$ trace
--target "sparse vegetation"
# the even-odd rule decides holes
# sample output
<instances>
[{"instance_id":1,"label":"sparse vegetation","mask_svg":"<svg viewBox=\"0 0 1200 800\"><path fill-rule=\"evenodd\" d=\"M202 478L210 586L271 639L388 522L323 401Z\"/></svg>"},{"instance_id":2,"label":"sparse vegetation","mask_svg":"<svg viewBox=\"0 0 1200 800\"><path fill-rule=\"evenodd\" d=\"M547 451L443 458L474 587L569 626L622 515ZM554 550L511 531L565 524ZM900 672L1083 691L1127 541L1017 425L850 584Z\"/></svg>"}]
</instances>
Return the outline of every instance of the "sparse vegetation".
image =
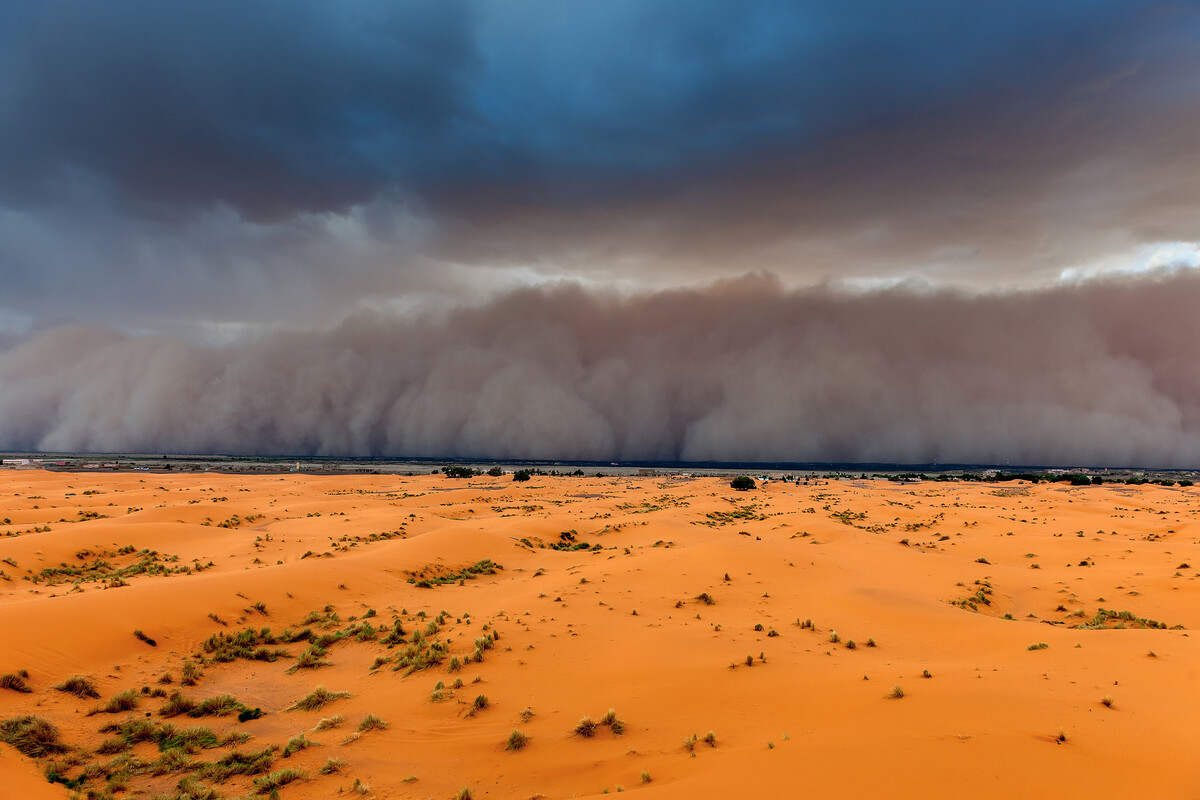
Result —
<instances>
[{"instance_id":1,"label":"sparse vegetation","mask_svg":"<svg viewBox=\"0 0 1200 800\"><path fill-rule=\"evenodd\" d=\"M139 703L138 695L134 690L130 689L113 697L106 703L93 710L90 714L105 713L121 713L134 710L138 707Z\"/></svg>"},{"instance_id":2,"label":"sparse vegetation","mask_svg":"<svg viewBox=\"0 0 1200 800\"><path fill-rule=\"evenodd\" d=\"M44 718L30 715L24 715L0 721L0 740L29 758L40 758L58 753L65 752L68 748L62 740L58 728Z\"/></svg>"},{"instance_id":3,"label":"sparse vegetation","mask_svg":"<svg viewBox=\"0 0 1200 800\"><path fill-rule=\"evenodd\" d=\"M597 730L597 723L589 717L585 715L577 724L573 730L573 733L584 738L590 738L594 736Z\"/></svg>"},{"instance_id":4,"label":"sparse vegetation","mask_svg":"<svg viewBox=\"0 0 1200 800\"><path fill-rule=\"evenodd\" d=\"M523 749L528 743L528 735L517 729L513 729L506 741L506 749L510 751L518 751Z\"/></svg>"},{"instance_id":5,"label":"sparse vegetation","mask_svg":"<svg viewBox=\"0 0 1200 800\"><path fill-rule=\"evenodd\" d=\"M330 692L323 686L318 686L314 691L287 707L284 711L319 711L326 705L336 700L351 697L351 692Z\"/></svg>"},{"instance_id":6,"label":"sparse vegetation","mask_svg":"<svg viewBox=\"0 0 1200 800\"><path fill-rule=\"evenodd\" d=\"M281 757L288 758L294 754L310 747L316 746L319 743L310 740L302 733L288 740L281 753Z\"/></svg>"},{"instance_id":7,"label":"sparse vegetation","mask_svg":"<svg viewBox=\"0 0 1200 800\"><path fill-rule=\"evenodd\" d=\"M388 723L378 716L372 713L367 715L357 726L357 732L361 734L373 730L382 730L388 727Z\"/></svg>"},{"instance_id":8,"label":"sparse vegetation","mask_svg":"<svg viewBox=\"0 0 1200 800\"><path fill-rule=\"evenodd\" d=\"M73 694L81 698L99 698L100 696L95 680L89 677L80 675L74 675L54 687L56 690Z\"/></svg>"},{"instance_id":9,"label":"sparse vegetation","mask_svg":"<svg viewBox=\"0 0 1200 800\"><path fill-rule=\"evenodd\" d=\"M253 783L259 794L267 794L297 780L307 780L307 775L303 770L289 768L276 771L262 777L254 779Z\"/></svg>"},{"instance_id":10,"label":"sparse vegetation","mask_svg":"<svg viewBox=\"0 0 1200 800\"><path fill-rule=\"evenodd\" d=\"M32 689L27 682L29 675L26 670L21 670L15 673L11 673L0 676L0 689L6 689L22 693L32 693Z\"/></svg>"},{"instance_id":11,"label":"sparse vegetation","mask_svg":"<svg viewBox=\"0 0 1200 800\"><path fill-rule=\"evenodd\" d=\"M898 684L894 685L889 696L892 699L900 699L904 697L905 693L902 687Z\"/></svg>"}]
</instances>

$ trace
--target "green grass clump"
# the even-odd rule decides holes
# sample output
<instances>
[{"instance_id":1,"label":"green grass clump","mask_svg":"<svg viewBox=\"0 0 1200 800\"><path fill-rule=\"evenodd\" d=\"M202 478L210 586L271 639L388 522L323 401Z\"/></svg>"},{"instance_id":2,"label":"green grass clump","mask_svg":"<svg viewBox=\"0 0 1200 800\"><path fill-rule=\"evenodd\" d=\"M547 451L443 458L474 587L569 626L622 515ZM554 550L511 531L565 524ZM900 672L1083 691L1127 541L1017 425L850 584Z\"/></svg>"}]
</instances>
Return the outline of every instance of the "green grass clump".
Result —
<instances>
[{"instance_id":1,"label":"green grass clump","mask_svg":"<svg viewBox=\"0 0 1200 800\"><path fill-rule=\"evenodd\" d=\"M80 675L75 675L60 683L53 687L57 690L74 694L81 698L98 698L100 697L95 680L89 677Z\"/></svg>"},{"instance_id":2,"label":"green grass clump","mask_svg":"<svg viewBox=\"0 0 1200 800\"><path fill-rule=\"evenodd\" d=\"M1032 651L1046 649L1050 646L1047 643L1041 642L1029 645L1026 649L1028 651Z\"/></svg>"},{"instance_id":3,"label":"green grass clump","mask_svg":"<svg viewBox=\"0 0 1200 800\"><path fill-rule=\"evenodd\" d=\"M506 749L510 751L518 751L523 749L528 743L528 736L524 733L517 729L513 729L506 741Z\"/></svg>"},{"instance_id":4,"label":"green grass clump","mask_svg":"<svg viewBox=\"0 0 1200 800\"><path fill-rule=\"evenodd\" d=\"M301 653L296 662L288 671L290 675L301 669L309 669L332 665L332 663L323 659L326 652L324 648L313 642Z\"/></svg>"},{"instance_id":5,"label":"green grass clump","mask_svg":"<svg viewBox=\"0 0 1200 800\"><path fill-rule=\"evenodd\" d=\"M320 744L308 739L302 733L297 736L290 738L281 753L281 757L288 758L294 754L310 747Z\"/></svg>"},{"instance_id":6,"label":"green grass clump","mask_svg":"<svg viewBox=\"0 0 1200 800\"><path fill-rule=\"evenodd\" d=\"M27 682L28 674L27 670L21 670L16 673L7 674L0 676L0 688L15 691L21 693L30 693L33 691Z\"/></svg>"},{"instance_id":7,"label":"green grass clump","mask_svg":"<svg viewBox=\"0 0 1200 800\"><path fill-rule=\"evenodd\" d=\"M254 779L254 785L259 794L267 794L297 780L307 780L307 775L303 770L289 768L276 771L262 777Z\"/></svg>"},{"instance_id":8,"label":"green grass clump","mask_svg":"<svg viewBox=\"0 0 1200 800\"><path fill-rule=\"evenodd\" d=\"M333 757L329 757L325 763L318 770L318 774L326 775L340 773L341 769L348 764L345 760Z\"/></svg>"},{"instance_id":9,"label":"green grass clump","mask_svg":"<svg viewBox=\"0 0 1200 800\"><path fill-rule=\"evenodd\" d=\"M388 723L378 716L374 714L368 714L359 724L357 728L357 732L362 733L372 730L382 730L388 727Z\"/></svg>"},{"instance_id":10,"label":"green grass clump","mask_svg":"<svg viewBox=\"0 0 1200 800\"><path fill-rule=\"evenodd\" d=\"M218 695L201 701L193 708L187 712L190 717L197 718L208 716L227 716L246 709L235 697L228 695Z\"/></svg>"},{"instance_id":11,"label":"green grass clump","mask_svg":"<svg viewBox=\"0 0 1200 800\"><path fill-rule=\"evenodd\" d=\"M298 710L303 711L318 711L328 704L336 700L353 696L348 692L330 692L323 686L318 686L313 692L284 709L290 711Z\"/></svg>"},{"instance_id":12,"label":"green grass clump","mask_svg":"<svg viewBox=\"0 0 1200 800\"><path fill-rule=\"evenodd\" d=\"M322 718L313 729L314 732L320 732L338 727L344 722L344 717L340 715L335 715L328 718Z\"/></svg>"},{"instance_id":13,"label":"green grass clump","mask_svg":"<svg viewBox=\"0 0 1200 800\"><path fill-rule=\"evenodd\" d=\"M649 783L652 781L652 777L648 771L643 770L640 774L640 778L643 783Z\"/></svg>"},{"instance_id":14,"label":"green grass clump","mask_svg":"<svg viewBox=\"0 0 1200 800\"><path fill-rule=\"evenodd\" d=\"M163 725L157 733L159 750L165 753L174 750L179 750L185 753L195 753L204 749L212 749L220 746L220 740L212 730L206 727L196 727L179 730L170 725Z\"/></svg>"},{"instance_id":15,"label":"green grass clump","mask_svg":"<svg viewBox=\"0 0 1200 800\"><path fill-rule=\"evenodd\" d=\"M24 715L0 721L0 740L16 749L24 755L31 758L39 758L57 753L65 752L68 748L62 741L58 728L44 718L30 715Z\"/></svg>"},{"instance_id":16,"label":"green grass clump","mask_svg":"<svg viewBox=\"0 0 1200 800\"><path fill-rule=\"evenodd\" d=\"M625 723L617 717L617 714L613 708L610 708L597 724L602 725L607 725L615 735L622 735L625 729Z\"/></svg>"},{"instance_id":17,"label":"green grass clump","mask_svg":"<svg viewBox=\"0 0 1200 800\"><path fill-rule=\"evenodd\" d=\"M105 704L98 707L89 713L89 715L100 713L123 713L137 709L139 702L137 694L135 690L130 689L113 697Z\"/></svg>"},{"instance_id":18,"label":"green grass clump","mask_svg":"<svg viewBox=\"0 0 1200 800\"><path fill-rule=\"evenodd\" d=\"M278 747L272 746L256 753L244 753L236 750L224 756L216 761L201 768L199 774L207 779L221 784L236 775L260 775L269 771L275 760L275 753Z\"/></svg>"}]
</instances>

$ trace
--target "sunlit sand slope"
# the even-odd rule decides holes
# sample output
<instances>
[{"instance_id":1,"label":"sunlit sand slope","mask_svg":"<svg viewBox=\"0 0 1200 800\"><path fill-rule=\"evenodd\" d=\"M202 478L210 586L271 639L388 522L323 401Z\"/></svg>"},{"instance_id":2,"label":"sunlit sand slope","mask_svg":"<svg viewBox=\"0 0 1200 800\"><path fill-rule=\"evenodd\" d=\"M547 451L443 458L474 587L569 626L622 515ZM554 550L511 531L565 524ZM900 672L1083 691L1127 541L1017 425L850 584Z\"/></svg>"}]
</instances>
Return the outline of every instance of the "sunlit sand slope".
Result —
<instances>
[{"instance_id":1,"label":"sunlit sand slope","mask_svg":"<svg viewBox=\"0 0 1200 800\"><path fill-rule=\"evenodd\" d=\"M828 797L1194 797L1200 794L1200 679L1194 630L1200 626L1200 496L1193 488L860 481L774 482L744 493L707 478L420 477L2 472L0 481L0 702L0 795L25 798L241 796L423 798L569 798L626 790L660 798L817 795Z\"/></svg>"}]
</instances>

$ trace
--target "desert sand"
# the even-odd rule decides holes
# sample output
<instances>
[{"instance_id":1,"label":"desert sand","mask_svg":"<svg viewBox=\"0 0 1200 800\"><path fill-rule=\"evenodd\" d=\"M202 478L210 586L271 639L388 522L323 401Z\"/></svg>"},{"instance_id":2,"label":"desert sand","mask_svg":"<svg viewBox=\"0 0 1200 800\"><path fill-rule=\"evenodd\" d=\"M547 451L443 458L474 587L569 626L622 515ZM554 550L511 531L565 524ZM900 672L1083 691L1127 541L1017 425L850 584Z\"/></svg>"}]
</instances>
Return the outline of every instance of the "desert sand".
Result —
<instances>
[{"instance_id":1,"label":"desert sand","mask_svg":"<svg viewBox=\"0 0 1200 800\"><path fill-rule=\"evenodd\" d=\"M266 797L275 785L280 797L475 798L588 797L625 790L651 797L1195 797L1200 791L1200 678L1195 629L1200 626L1200 493L1194 488L829 480L807 485L775 481L743 493L717 478L501 477L46 473L0 472L0 674L30 691L0 688L0 725L29 715L54 725L64 749L35 759L0 744L0 796L63 799L74 792L44 777L53 771L87 797ZM319 687L342 695L313 710L286 710ZM73 676L91 678L99 698L54 688ZM241 648L209 639L244 632ZM592 737L575 732L584 716L597 723ZM127 691L121 710L93 713ZM231 751L258 756L228 769ZM180 740L179 731L199 726L212 732ZM524 735L524 747L508 749L514 729ZM239 723L241 709L263 712Z\"/></svg>"}]
</instances>

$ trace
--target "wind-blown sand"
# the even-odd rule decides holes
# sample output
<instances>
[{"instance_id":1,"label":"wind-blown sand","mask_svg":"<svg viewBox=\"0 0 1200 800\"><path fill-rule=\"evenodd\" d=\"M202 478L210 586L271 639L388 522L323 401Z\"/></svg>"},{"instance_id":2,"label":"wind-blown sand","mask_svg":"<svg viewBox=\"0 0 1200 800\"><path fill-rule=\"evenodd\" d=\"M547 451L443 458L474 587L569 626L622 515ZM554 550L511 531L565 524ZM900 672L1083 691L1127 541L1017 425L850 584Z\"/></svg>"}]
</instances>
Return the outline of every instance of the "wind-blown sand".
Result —
<instances>
[{"instance_id":1,"label":"wind-blown sand","mask_svg":"<svg viewBox=\"0 0 1200 800\"><path fill-rule=\"evenodd\" d=\"M0 675L27 670L30 693L0 688L0 722L32 714L54 723L70 751L34 761L0 744L0 795L67 798L71 792L41 777L49 768L104 797L177 796L180 781L232 798L257 792L253 779L294 767L306 776L280 788L281 797L451 798L466 786L475 798L587 797L623 789L661 798L818 795L828 797L1195 797L1200 789L1194 750L1200 728L1197 646L1189 632L1200 625L1197 488L831 481L809 486L778 482L744 493L715 478L513 478L0 472ZM250 734L243 744L164 754L152 739L162 724ZM231 752L257 753L302 734L317 744L221 782L203 766ZM161 715L160 710L176 690L197 701L228 693L263 717ZM288 651L276 660L211 661L207 637L266 628L248 651ZM310 641L282 642L284 629L331 635L317 666L293 670ZM123 748L105 725L149 719L152 738ZM449 648L440 662L407 674L396 662L442 640ZM352 694L311 712L284 710L319 686ZM453 573L489 559L501 568L427 588L409 581ZM88 700L53 688L74 674L94 677L101 697ZM135 690L137 707L126 712L87 714L124 690ZM584 715L598 722L611 707L625 727L601 725L590 739L572 732ZM180 686L185 658L203 671L194 686ZM353 735L367 714L377 714L388 726ZM529 738L519 752L504 746L514 728ZM312 728L336 714L345 722L321 733ZM144 572L119 576L115 569L142 562ZM330 758L344 761L332 775L318 773ZM404 640L383 643L399 619ZM478 650L483 659L447 670ZM1100 608L1130 613L1106 621Z\"/></svg>"}]
</instances>

